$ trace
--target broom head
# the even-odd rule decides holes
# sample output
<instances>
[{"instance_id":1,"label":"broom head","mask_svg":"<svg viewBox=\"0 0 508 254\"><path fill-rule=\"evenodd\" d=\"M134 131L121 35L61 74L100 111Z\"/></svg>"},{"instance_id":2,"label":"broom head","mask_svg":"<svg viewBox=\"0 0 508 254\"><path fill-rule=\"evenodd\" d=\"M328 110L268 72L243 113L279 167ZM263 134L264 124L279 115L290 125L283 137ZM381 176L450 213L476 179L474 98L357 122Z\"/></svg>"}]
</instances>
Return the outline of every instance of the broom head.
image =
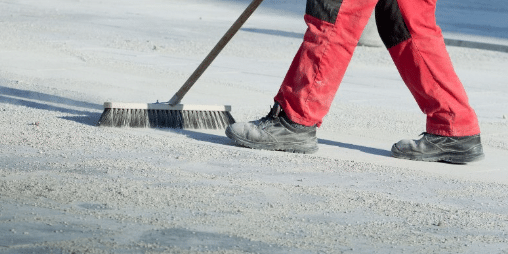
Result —
<instances>
[{"instance_id":1,"label":"broom head","mask_svg":"<svg viewBox=\"0 0 508 254\"><path fill-rule=\"evenodd\" d=\"M223 129L236 122L230 113L232 107L228 105L196 105L178 104L174 106L164 103L152 103L154 104L138 103L104 102L104 112L103 112L98 123L99 126L118 127L164 128L187 129Z\"/></svg>"}]
</instances>

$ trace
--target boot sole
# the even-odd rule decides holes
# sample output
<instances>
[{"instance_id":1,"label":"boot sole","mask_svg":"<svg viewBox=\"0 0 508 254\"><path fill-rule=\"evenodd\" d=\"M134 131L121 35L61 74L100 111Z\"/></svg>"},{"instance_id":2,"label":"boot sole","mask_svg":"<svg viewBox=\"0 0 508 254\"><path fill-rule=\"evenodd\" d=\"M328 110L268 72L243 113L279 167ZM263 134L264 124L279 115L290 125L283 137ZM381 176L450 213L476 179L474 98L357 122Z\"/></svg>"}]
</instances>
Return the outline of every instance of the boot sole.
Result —
<instances>
[{"instance_id":1,"label":"boot sole","mask_svg":"<svg viewBox=\"0 0 508 254\"><path fill-rule=\"evenodd\" d=\"M273 143L258 143L252 142L241 137L237 135L228 128L227 128L225 132L227 137L228 137L234 141L238 144L242 146L255 149L277 151L281 151L293 153L310 154L317 152L319 148L318 149L317 141L309 143L310 142L303 142L279 143L281 142Z\"/></svg>"},{"instance_id":2,"label":"boot sole","mask_svg":"<svg viewBox=\"0 0 508 254\"><path fill-rule=\"evenodd\" d=\"M485 156L482 150L483 150L481 146L478 146L468 151L464 152L448 152L437 154L410 154L404 153L398 149L394 144L391 150L393 157L401 159L405 159L419 161L433 162L437 162L441 161L456 164L465 164L471 162L482 160Z\"/></svg>"}]
</instances>

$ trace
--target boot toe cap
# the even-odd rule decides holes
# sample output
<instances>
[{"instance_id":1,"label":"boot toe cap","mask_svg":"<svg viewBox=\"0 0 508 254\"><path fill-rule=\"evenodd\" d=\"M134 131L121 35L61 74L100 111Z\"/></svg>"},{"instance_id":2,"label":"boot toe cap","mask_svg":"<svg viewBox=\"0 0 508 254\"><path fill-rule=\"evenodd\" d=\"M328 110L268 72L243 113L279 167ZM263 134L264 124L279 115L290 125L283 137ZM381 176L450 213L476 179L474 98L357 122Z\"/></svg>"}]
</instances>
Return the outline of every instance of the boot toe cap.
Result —
<instances>
[{"instance_id":1,"label":"boot toe cap","mask_svg":"<svg viewBox=\"0 0 508 254\"><path fill-rule=\"evenodd\" d=\"M228 133L229 131L233 135L235 139L239 139L248 140L252 142L257 142L270 140L271 139L266 133L261 130L258 129L256 125L250 122L239 122L241 123L236 123L229 126L227 130Z\"/></svg>"}]
</instances>

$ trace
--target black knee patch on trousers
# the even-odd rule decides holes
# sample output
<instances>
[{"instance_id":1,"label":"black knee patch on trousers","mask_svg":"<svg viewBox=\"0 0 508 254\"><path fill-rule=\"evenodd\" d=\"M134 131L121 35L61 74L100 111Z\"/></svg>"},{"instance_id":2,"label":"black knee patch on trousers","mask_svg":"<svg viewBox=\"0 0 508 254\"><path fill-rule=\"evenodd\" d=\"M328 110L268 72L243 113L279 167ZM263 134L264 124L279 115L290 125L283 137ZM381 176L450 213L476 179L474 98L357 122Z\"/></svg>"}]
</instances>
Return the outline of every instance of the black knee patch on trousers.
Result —
<instances>
[{"instance_id":1,"label":"black knee patch on trousers","mask_svg":"<svg viewBox=\"0 0 508 254\"><path fill-rule=\"evenodd\" d=\"M390 48L399 44L411 38L411 35L406 25L399 7L397 0L379 0L376 6L375 10L375 14L376 22L379 34L386 48Z\"/></svg>"},{"instance_id":2,"label":"black knee patch on trousers","mask_svg":"<svg viewBox=\"0 0 508 254\"><path fill-rule=\"evenodd\" d=\"M316 18L323 21L335 24L341 4L342 4L342 0L307 0L306 10L306 14L307 14Z\"/></svg>"}]
</instances>

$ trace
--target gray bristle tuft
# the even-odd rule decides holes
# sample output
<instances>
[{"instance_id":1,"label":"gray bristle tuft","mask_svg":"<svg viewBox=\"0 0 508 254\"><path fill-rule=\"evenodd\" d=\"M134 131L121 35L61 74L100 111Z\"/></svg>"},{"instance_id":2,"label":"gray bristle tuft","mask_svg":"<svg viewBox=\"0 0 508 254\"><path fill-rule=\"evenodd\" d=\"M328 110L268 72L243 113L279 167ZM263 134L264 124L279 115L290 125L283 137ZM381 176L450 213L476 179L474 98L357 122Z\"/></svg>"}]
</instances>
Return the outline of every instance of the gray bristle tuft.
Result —
<instances>
[{"instance_id":1,"label":"gray bristle tuft","mask_svg":"<svg viewBox=\"0 0 508 254\"><path fill-rule=\"evenodd\" d=\"M164 110L140 109L106 108L100 118L98 125L108 127L162 128L189 129L223 129L232 124L236 122L229 111L207 111L185 110Z\"/></svg>"}]
</instances>

